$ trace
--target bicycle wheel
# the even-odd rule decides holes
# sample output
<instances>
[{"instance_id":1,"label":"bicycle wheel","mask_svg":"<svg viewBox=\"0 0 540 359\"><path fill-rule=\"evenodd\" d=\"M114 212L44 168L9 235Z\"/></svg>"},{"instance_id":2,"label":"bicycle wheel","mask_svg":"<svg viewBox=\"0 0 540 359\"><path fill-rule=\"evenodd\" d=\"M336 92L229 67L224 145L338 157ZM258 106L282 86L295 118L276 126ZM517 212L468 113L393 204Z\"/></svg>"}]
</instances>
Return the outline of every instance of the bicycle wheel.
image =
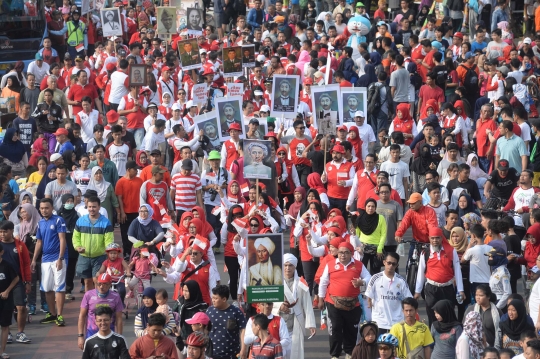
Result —
<instances>
[{"instance_id":1,"label":"bicycle wheel","mask_svg":"<svg viewBox=\"0 0 540 359\"><path fill-rule=\"evenodd\" d=\"M414 294L416 283L418 268L418 264L414 263L409 266L406 279L410 291Z\"/></svg>"}]
</instances>

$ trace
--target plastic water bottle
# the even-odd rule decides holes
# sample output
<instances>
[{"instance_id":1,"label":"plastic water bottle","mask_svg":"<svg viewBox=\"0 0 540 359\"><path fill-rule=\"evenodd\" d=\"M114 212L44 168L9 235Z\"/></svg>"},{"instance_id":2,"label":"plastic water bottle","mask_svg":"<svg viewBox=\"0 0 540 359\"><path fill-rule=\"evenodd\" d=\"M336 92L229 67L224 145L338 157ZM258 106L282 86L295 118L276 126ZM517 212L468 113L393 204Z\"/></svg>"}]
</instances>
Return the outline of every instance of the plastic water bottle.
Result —
<instances>
[{"instance_id":1,"label":"plastic water bottle","mask_svg":"<svg viewBox=\"0 0 540 359\"><path fill-rule=\"evenodd\" d=\"M456 297L456 299L458 304L462 304L464 300L459 292L457 292Z\"/></svg>"}]
</instances>

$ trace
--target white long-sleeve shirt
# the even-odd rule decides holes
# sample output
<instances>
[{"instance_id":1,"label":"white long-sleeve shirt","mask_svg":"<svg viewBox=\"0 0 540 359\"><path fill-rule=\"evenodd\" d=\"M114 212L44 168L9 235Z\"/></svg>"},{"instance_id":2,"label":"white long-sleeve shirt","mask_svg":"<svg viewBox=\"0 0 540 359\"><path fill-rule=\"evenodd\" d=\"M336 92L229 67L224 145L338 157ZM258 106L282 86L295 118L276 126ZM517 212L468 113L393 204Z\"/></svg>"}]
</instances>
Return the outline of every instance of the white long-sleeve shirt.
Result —
<instances>
[{"instance_id":1,"label":"white long-sleeve shirt","mask_svg":"<svg viewBox=\"0 0 540 359\"><path fill-rule=\"evenodd\" d=\"M320 298L325 298L327 289L330 281L329 274L328 265L332 262L328 262L325 267L320 279L319 290L319 294L318 294ZM360 276L363 281L367 284L371 280L371 276L369 272L362 263L362 270ZM351 261L346 265L343 266L347 269L349 265L354 264L355 259L351 257ZM337 264L340 262L337 258L334 263Z\"/></svg>"},{"instance_id":2,"label":"white long-sleeve shirt","mask_svg":"<svg viewBox=\"0 0 540 359\"><path fill-rule=\"evenodd\" d=\"M489 282L490 287L492 291L497 297L498 301L496 305L501 310L506 307L508 297L512 292L510 284L510 274L506 266L503 265L498 267L491 275Z\"/></svg>"},{"instance_id":3,"label":"white long-sleeve shirt","mask_svg":"<svg viewBox=\"0 0 540 359\"><path fill-rule=\"evenodd\" d=\"M181 274L187 269L187 261L183 261L178 258L171 267L166 270L167 274L167 278L164 278L165 282L171 284L175 284L179 282L181 278ZM219 280L219 275L216 268L210 264L209 279L209 292L210 298L212 295L212 289L216 287L217 283ZM195 264L190 260L189 262L196 267L201 264Z\"/></svg>"},{"instance_id":4,"label":"white long-sleeve shirt","mask_svg":"<svg viewBox=\"0 0 540 359\"><path fill-rule=\"evenodd\" d=\"M287 352L291 352L292 339L287 328L286 322L280 316L279 338L274 339L279 339L281 344L283 353L284 358ZM258 337L253 334L252 327L253 322L251 317L246 325L244 336L244 344L247 346L251 345ZM268 316L268 320L272 320L274 317L273 313Z\"/></svg>"},{"instance_id":5,"label":"white long-sleeve shirt","mask_svg":"<svg viewBox=\"0 0 540 359\"><path fill-rule=\"evenodd\" d=\"M419 262L415 292L417 293L421 293L424 286L426 279L425 274L426 268L425 257L422 253L419 257ZM454 276L457 286L457 291L460 292L464 291L463 286L462 276L461 269L457 252L454 248L452 251L452 261L454 272ZM435 253L433 246L430 245L430 253L437 254L438 261L440 259L440 251Z\"/></svg>"}]
</instances>

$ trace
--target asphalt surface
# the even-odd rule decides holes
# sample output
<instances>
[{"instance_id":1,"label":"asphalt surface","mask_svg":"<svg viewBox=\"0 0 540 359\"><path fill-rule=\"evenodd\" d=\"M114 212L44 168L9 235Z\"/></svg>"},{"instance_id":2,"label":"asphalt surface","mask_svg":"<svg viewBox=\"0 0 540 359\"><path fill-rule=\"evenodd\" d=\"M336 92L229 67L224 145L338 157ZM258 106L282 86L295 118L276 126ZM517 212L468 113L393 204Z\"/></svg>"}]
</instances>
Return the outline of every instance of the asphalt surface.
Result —
<instances>
[{"instance_id":1,"label":"asphalt surface","mask_svg":"<svg viewBox=\"0 0 540 359\"><path fill-rule=\"evenodd\" d=\"M76 299L65 303L64 316L66 323L66 327L58 327L54 324L40 324L39 322L45 315L39 312L31 318L31 323L27 323L25 333L32 340L32 344L23 344L15 342L8 345L6 351L12 358L31 359L70 359L81 358L82 352L77 345L77 324L80 304L83 294L78 293L81 285L77 284L74 293ZM317 333L311 340L305 340L305 357L312 359L324 358L330 359L329 351L328 333L319 329L320 323L320 311L315 309L315 315L317 322ZM136 308L130 308L128 320L124 320L124 327L123 334L129 346L135 341L133 327ZM224 266L224 258L222 253L216 256L217 265L221 275L221 282L226 284L228 280L228 274L223 272ZM164 282L161 277L155 277L151 283L156 289L165 288L169 291L169 296L172 297L172 286ZM405 258L400 259L400 272L405 273ZM115 239L117 243L121 243L119 229L115 229ZM425 310L421 301L421 317L425 318ZM14 336L17 331L16 325L11 325L11 331ZM410 238L410 229L405 237ZM285 244L288 247L288 240L284 240ZM289 238L287 233L284 238ZM172 300L168 303L172 306ZM285 251L289 251L286 246ZM78 278L75 283L79 283Z\"/></svg>"}]
</instances>

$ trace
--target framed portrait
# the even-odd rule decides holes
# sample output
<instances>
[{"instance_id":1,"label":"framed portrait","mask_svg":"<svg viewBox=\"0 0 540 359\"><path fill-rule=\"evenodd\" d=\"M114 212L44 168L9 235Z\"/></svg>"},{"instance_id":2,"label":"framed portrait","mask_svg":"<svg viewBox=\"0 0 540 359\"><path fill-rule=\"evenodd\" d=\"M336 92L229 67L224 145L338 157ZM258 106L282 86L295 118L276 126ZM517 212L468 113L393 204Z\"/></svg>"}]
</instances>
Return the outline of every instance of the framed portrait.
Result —
<instances>
[{"instance_id":1,"label":"framed portrait","mask_svg":"<svg viewBox=\"0 0 540 359\"><path fill-rule=\"evenodd\" d=\"M208 153L213 150L221 151L222 143L219 136L219 128L218 124L217 111L213 111L195 117L194 120L197 126L196 132L203 130L204 134L208 139L209 144L206 144L205 149Z\"/></svg>"},{"instance_id":2,"label":"framed portrait","mask_svg":"<svg viewBox=\"0 0 540 359\"><path fill-rule=\"evenodd\" d=\"M245 257L247 272L247 281L248 297L250 302L268 302L283 301L283 234L265 233L267 234L249 234L247 244L247 256ZM256 221L255 216L249 221Z\"/></svg>"},{"instance_id":3,"label":"framed portrait","mask_svg":"<svg viewBox=\"0 0 540 359\"><path fill-rule=\"evenodd\" d=\"M197 39L193 38L194 39L189 39L178 42L178 46L179 56L181 64L183 70L198 69L202 66L199 51L199 47L197 43Z\"/></svg>"},{"instance_id":4,"label":"framed portrait","mask_svg":"<svg viewBox=\"0 0 540 359\"><path fill-rule=\"evenodd\" d=\"M173 34L177 34L176 19L176 7L157 7L157 34L161 36L166 36L170 37Z\"/></svg>"},{"instance_id":5,"label":"framed portrait","mask_svg":"<svg viewBox=\"0 0 540 359\"><path fill-rule=\"evenodd\" d=\"M271 141L258 139L244 139L244 178L255 179L272 179L271 154Z\"/></svg>"},{"instance_id":6,"label":"framed portrait","mask_svg":"<svg viewBox=\"0 0 540 359\"><path fill-rule=\"evenodd\" d=\"M204 18L202 8L188 7L187 9L187 13L186 17L187 23L188 34L193 35L198 35L202 34L204 23Z\"/></svg>"},{"instance_id":7,"label":"framed portrait","mask_svg":"<svg viewBox=\"0 0 540 359\"><path fill-rule=\"evenodd\" d=\"M321 132L320 122L325 128L330 125L323 121L333 120L334 126L331 134L335 134L336 130L337 124L342 124L340 114L342 110L339 99L340 93L340 89L338 84L333 85L319 86L312 86L311 90L313 115L317 124L320 134Z\"/></svg>"},{"instance_id":8,"label":"framed portrait","mask_svg":"<svg viewBox=\"0 0 540 359\"><path fill-rule=\"evenodd\" d=\"M223 62L224 76L229 77L241 76L243 73L241 52L242 48L241 46L236 46L234 47L228 47L222 49Z\"/></svg>"},{"instance_id":9,"label":"framed portrait","mask_svg":"<svg viewBox=\"0 0 540 359\"><path fill-rule=\"evenodd\" d=\"M254 67L255 65L255 45L244 45L246 46L242 46L242 66L245 67Z\"/></svg>"},{"instance_id":10,"label":"framed portrait","mask_svg":"<svg viewBox=\"0 0 540 359\"><path fill-rule=\"evenodd\" d=\"M247 136L249 132L249 128L251 119L255 119L257 120L259 124L255 130L255 134L260 140L264 140L264 136L268 133L267 125L267 121L265 117L264 119L254 117L244 121L244 128L246 136Z\"/></svg>"},{"instance_id":11,"label":"framed portrait","mask_svg":"<svg viewBox=\"0 0 540 359\"><path fill-rule=\"evenodd\" d=\"M366 117L367 111L367 88L363 87L355 87L351 88L341 88L341 93L339 99L341 103L341 107L343 110L343 119L342 124L355 123L354 116L357 111L361 111L364 113L364 117Z\"/></svg>"},{"instance_id":12,"label":"framed portrait","mask_svg":"<svg viewBox=\"0 0 540 359\"><path fill-rule=\"evenodd\" d=\"M122 36L123 34L120 12L120 8L106 8L100 10L101 20L102 23L103 37L118 36Z\"/></svg>"},{"instance_id":13,"label":"framed portrait","mask_svg":"<svg viewBox=\"0 0 540 359\"><path fill-rule=\"evenodd\" d=\"M273 76L272 91L272 101L271 116L275 117L282 116L289 118L296 117L298 102L299 88L300 76L296 75L276 75Z\"/></svg>"},{"instance_id":14,"label":"framed portrait","mask_svg":"<svg viewBox=\"0 0 540 359\"><path fill-rule=\"evenodd\" d=\"M220 138L223 141L230 139L230 136L228 131L230 126L234 123L237 123L240 127L242 131L241 135L242 139L245 132L243 127L242 118L242 113L241 109L242 97L219 97L214 99L219 121L218 124L219 128Z\"/></svg>"},{"instance_id":15,"label":"framed portrait","mask_svg":"<svg viewBox=\"0 0 540 359\"><path fill-rule=\"evenodd\" d=\"M143 64L134 64L129 66L129 85L132 86L145 86L147 85L147 81L146 70L147 66Z\"/></svg>"}]
</instances>

